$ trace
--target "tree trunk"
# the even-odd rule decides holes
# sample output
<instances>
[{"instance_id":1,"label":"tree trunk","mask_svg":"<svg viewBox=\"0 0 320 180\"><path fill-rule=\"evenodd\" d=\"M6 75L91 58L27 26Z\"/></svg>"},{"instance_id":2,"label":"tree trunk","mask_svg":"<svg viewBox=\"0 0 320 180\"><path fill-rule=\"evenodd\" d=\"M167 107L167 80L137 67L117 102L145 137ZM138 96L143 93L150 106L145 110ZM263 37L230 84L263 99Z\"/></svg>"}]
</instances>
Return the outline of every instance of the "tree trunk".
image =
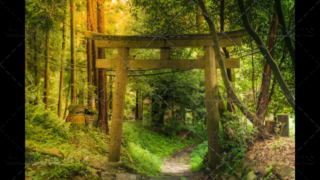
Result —
<instances>
[{"instance_id":1,"label":"tree trunk","mask_svg":"<svg viewBox=\"0 0 320 180\"><path fill-rule=\"evenodd\" d=\"M252 88L254 100L254 105L255 109L257 106L256 95L255 90L254 86L255 87L254 83L255 75L254 63L253 52L253 48L252 37L250 37L250 42L251 52L252 72ZM250 21L252 21L252 11L250 11ZM250 2L252 5L252 0Z\"/></svg>"},{"instance_id":2,"label":"tree trunk","mask_svg":"<svg viewBox=\"0 0 320 180\"><path fill-rule=\"evenodd\" d=\"M61 120L62 118L62 109L63 93L63 87L64 71L64 64L65 50L65 38L66 22L66 9L64 9L64 18L63 22L62 37L62 52L61 65L60 80L59 93L58 110L58 116Z\"/></svg>"},{"instance_id":3,"label":"tree trunk","mask_svg":"<svg viewBox=\"0 0 320 180\"><path fill-rule=\"evenodd\" d=\"M285 43L290 53L291 58L293 67L295 70L295 50L292 43L286 28L286 26L283 14L281 5L281 1L279 0L275 0L275 4L277 13L279 17L279 22L282 30L282 34L283 34L285 39Z\"/></svg>"},{"instance_id":4,"label":"tree trunk","mask_svg":"<svg viewBox=\"0 0 320 180\"><path fill-rule=\"evenodd\" d=\"M87 74L88 86L91 87L92 87L93 83L92 70L93 69L92 64L92 41L91 39L87 39ZM87 0L87 28L90 32L91 31L93 30L92 26L93 26L92 22L93 18L92 19L93 14L91 14L92 12L92 0ZM91 92L91 88L88 88L88 104L86 104L90 107L95 108L95 100L93 95L95 95Z\"/></svg>"},{"instance_id":5,"label":"tree trunk","mask_svg":"<svg viewBox=\"0 0 320 180\"><path fill-rule=\"evenodd\" d=\"M98 88L99 94L99 121L101 121L101 128L102 132L108 134L107 119L106 115L108 110L107 109L106 93L105 91L107 90L106 83L106 70L104 69L99 69L99 73L98 71L99 77L99 85L98 83L99 89ZM97 16L98 21L97 25L99 34L100 33L104 33L105 28L104 25L104 1L100 0L97 2L98 10L98 18ZM104 59L105 57L105 49L103 48L98 48L98 59Z\"/></svg>"},{"instance_id":6,"label":"tree trunk","mask_svg":"<svg viewBox=\"0 0 320 180\"><path fill-rule=\"evenodd\" d=\"M113 80L112 76L109 76L109 84L108 82L109 88L108 86L109 92L110 90L108 101L109 99L109 112L111 111L112 113L112 109L113 95L113 87L112 86ZM112 114L110 113L109 114L109 119L111 119Z\"/></svg>"},{"instance_id":7,"label":"tree trunk","mask_svg":"<svg viewBox=\"0 0 320 180\"><path fill-rule=\"evenodd\" d=\"M47 25L46 36L46 42L45 59L46 63L45 64L45 82L44 99L45 109L47 110L49 107L49 49L50 45L49 40L50 39L49 32L49 28Z\"/></svg>"},{"instance_id":8,"label":"tree trunk","mask_svg":"<svg viewBox=\"0 0 320 180\"><path fill-rule=\"evenodd\" d=\"M225 1L223 0L221 0L220 13L220 32L224 32L224 25L225 27L224 18L224 12L225 6L224 6ZM235 108L232 101L231 100L231 99L228 95L228 98L230 102L231 103L227 103L227 110L230 112L232 112L232 109L236 109ZM227 70L227 74L229 81L232 81L233 83L234 79L232 77L231 73L232 69L228 68L225 70ZM222 47L223 50L226 56L226 58L230 58L230 56L229 52L226 47Z\"/></svg>"},{"instance_id":9,"label":"tree trunk","mask_svg":"<svg viewBox=\"0 0 320 180\"><path fill-rule=\"evenodd\" d=\"M70 27L71 45L71 102L74 106L75 105L77 104L76 99L76 62L75 45L75 21L74 17L75 11L74 1L70 0L70 10L71 14L70 21Z\"/></svg>"},{"instance_id":10,"label":"tree trunk","mask_svg":"<svg viewBox=\"0 0 320 180\"><path fill-rule=\"evenodd\" d=\"M66 113L68 109L68 105L69 95L71 92L70 93L71 89L71 80L70 78L69 84L69 88L68 88L66 100L65 109L63 117L64 120L66 117Z\"/></svg>"},{"instance_id":11,"label":"tree trunk","mask_svg":"<svg viewBox=\"0 0 320 180\"><path fill-rule=\"evenodd\" d=\"M27 38L25 41L25 73L26 73L28 69L27 60ZM25 81L25 88L27 88L28 84L28 78L26 78ZM25 99L26 103L28 103L28 95ZM25 30L25 34L27 37L26 28Z\"/></svg>"},{"instance_id":12,"label":"tree trunk","mask_svg":"<svg viewBox=\"0 0 320 180\"><path fill-rule=\"evenodd\" d=\"M256 42L262 54L262 55L266 56L266 58L271 68L274 72L274 74L280 86L282 91L286 97L294 111L295 109L295 100L291 93L282 76L275 62L268 51L264 44L257 33L252 29L247 19L247 14L246 16L245 8L243 2L243 0L238 0L238 2L240 9L240 13L244 15L241 16L243 22L246 29L250 35Z\"/></svg>"},{"instance_id":13,"label":"tree trunk","mask_svg":"<svg viewBox=\"0 0 320 180\"><path fill-rule=\"evenodd\" d=\"M35 67L34 65L35 73L35 85L37 89L36 98L35 105L38 104L39 100L39 96L38 91L39 93L38 89L40 88L37 88L38 84L38 70L37 55L36 40L36 31L33 33L35 33L34 35L33 42L33 46L35 53L34 51L34 55Z\"/></svg>"},{"instance_id":14,"label":"tree trunk","mask_svg":"<svg viewBox=\"0 0 320 180\"><path fill-rule=\"evenodd\" d=\"M98 83L99 75L98 68L96 68L96 62L98 55L96 44L96 41L94 40L92 40L92 61L93 63L94 77L93 81L95 88L96 86L95 93L97 100L101 98L99 98L98 87ZM95 14L97 7L97 3L92 3L97 1L91 0L92 6L92 22L93 32L97 33L98 32L97 28L97 24L95 20L98 19L96 13ZM96 105L96 106L99 105L98 101Z\"/></svg>"},{"instance_id":15,"label":"tree trunk","mask_svg":"<svg viewBox=\"0 0 320 180\"><path fill-rule=\"evenodd\" d=\"M268 102L268 97L270 85L271 77L271 71L269 63L266 61L264 68L261 87L260 92L258 99L256 111L256 115L259 119L260 123L264 124L264 120L266 115L267 110L269 101ZM278 17L276 11L275 12L273 16L273 20L270 29L269 36L269 45L268 49L273 59L275 51L274 46L276 42L276 37L278 29Z\"/></svg>"}]
</instances>

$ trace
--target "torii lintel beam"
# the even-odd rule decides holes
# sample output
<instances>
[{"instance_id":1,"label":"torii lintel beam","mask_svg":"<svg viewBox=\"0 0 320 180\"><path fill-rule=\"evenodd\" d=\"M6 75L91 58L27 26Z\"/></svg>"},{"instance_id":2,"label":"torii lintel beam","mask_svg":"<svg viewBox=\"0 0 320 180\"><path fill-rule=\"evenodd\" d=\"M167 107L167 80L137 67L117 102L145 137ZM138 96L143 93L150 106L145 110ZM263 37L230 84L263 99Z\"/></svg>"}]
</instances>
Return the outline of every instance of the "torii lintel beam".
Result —
<instances>
[{"instance_id":1,"label":"torii lintel beam","mask_svg":"<svg viewBox=\"0 0 320 180\"><path fill-rule=\"evenodd\" d=\"M91 39L96 40L96 46L102 48L117 48L121 47L136 48L150 48L173 47L193 47L214 46L213 40L211 34L195 34L177 35L159 36L153 35L155 36L131 36L113 35L109 35L98 33L91 31L85 31L85 37ZM246 36L250 34L245 30L238 30L234 31L231 31L223 33L218 33L219 41L219 46L223 47L236 46L240 46L242 43L242 36Z\"/></svg>"},{"instance_id":2,"label":"torii lintel beam","mask_svg":"<svg viewBox=\"0 0 320 180\"><path fill-rule=\"evenodd\" d=\"M181 69L204 69L205 67L205 63L203 59L192 60L188 59L171 59L169 60L129 60L125 61L129 64L127 67L129 69ZM116 69L116 62L119 60L115 60L97 59L96 65L96 69L97 68ZM225 67L228 68L240 68L240 58L226 58L224 59ZM220 68L219 64L216 60L216 68Z\"/></svg>"}]
</instances>

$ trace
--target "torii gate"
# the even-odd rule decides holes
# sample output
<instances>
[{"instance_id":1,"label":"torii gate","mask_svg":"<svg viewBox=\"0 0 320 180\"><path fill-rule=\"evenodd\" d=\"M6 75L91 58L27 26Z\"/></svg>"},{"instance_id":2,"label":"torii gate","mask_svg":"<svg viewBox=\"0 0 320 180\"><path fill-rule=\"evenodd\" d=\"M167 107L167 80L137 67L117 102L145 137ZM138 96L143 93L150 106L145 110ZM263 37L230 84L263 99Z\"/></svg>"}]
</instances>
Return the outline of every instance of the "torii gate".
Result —
<instances>
[{"instance_id":1,"label":"torii gate","mask_svg":"<svg viewBox=\"0 0 320 180\"><path fill-rule=\"evenodd\" d=\"M96 41L96 46L100 48L118 48L118 55L117 60L97 59L95 68L99 68L116 69L116 74L113 105L112 122L109 155L108 162L118 162L120 159L121 139L124 113L125 95L127 79L127 69L129 66L133 69L205 69L205 85L206 97L210 101L206 101L207 121L207 128L213 130L208 132L208 144L213 144L212 148L218 150L219 148L217 140L218 140L217 133L219 126L218 117L219 119L218 108L212 108L217 106L216 95L217 95L216 86L217 82L216 77L217 76L216 69L219 68L219 64L215 60L215 53L213 47L213 40L210 34L199 34L179 35L166 37L160 36L129 36L107 35L90 31L85 31L85 37ZM170 59L170 47L203 47L205 52L203 58L193 60L187 59ZM160 48L160 59L154 60L139 60L129 59L129 48ZM221 47L238 46L242 44L242 36L247 36L248 34L246 30L238 30L236 31L225 32L227 35L218 33L219 40L219 44ZM224 58L224 61L226 68L240 68L240 58ZM215 160L219 156L213 157Z\"/></svg>"}]
</instances>

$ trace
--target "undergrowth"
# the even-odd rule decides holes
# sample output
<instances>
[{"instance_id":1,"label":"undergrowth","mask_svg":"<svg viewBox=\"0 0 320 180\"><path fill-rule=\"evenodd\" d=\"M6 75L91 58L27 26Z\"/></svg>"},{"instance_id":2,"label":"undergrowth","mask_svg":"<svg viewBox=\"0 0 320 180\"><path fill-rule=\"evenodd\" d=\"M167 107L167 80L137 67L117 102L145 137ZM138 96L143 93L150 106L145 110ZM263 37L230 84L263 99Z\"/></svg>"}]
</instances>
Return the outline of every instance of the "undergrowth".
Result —
<instances>
[{"instance_id":1,"label":"undergrowth","mask_svg":"<svg viewBox=\"0 0 320 180\"><path fill-rule=\"evenodd\" d=\"M166 157L170 157L170 155L178 150L200 142L201 141L197 138L182 139L174 136L170 138L162 134L159 134L155 132L150 130L145 126L138 122L124 122L123 132L124 144L126 148L129 155L134 163L133 168L139 172L143 174L148 172L148 175L156 175L160 172L162 163L161 159Z\"/></svg>"},{"instance_id":2,"label":"undergrowth","mask_svg":"<svg viewBox=\"0 0 320 180\"><path fill-rule=\"evenodd\" d=\"M80 166L81 161L76 160L90 158L86 160L93 162L100 161L107 161L109 145L109 136L100 132L99 128L89 127L82 125L74 126L59 119L56 114L48 110L46 110L40 105L26 107L26 129L25 133L26 143L26 152L32 156L25 159L28 163L32 160L38 160L40 164L43 163L48 165L42 167L46 173L53 177L64 178L78 174L83 171L84 166ZM200 142L199 138L190 136L188 139L182 139L179 137L169 137L150 130L145 126L140 123L128 122L124 122L123 127L123 140L121 154L121 161L127 162L137 173L146 174L153 176L159 176L161 170L162 158L168 157L178 150ZM33 168L28 170L28 175L33 175L38 178L42 177L46 177L46 174L35 173ZM205 136L207 133L196 126L194 132ZM63 159L68 156L69 159L73 159L77 161L67 160L54 159L59 157ZM185 126L180 128L189 131L189 127ZM43 158L46 154L50 158ZM71 170L65 167L70 165ZM66 162L70 164L65 166Z\"/></svg>"},{"instance_id":3,"label":"undergrowth","mask_svg":"<svg viewBox=\"0 0 320 180\"><path fill-rule=\"evenodd\" d=\"M191 154L191 161L190 159L191 166L190 168L192 172L195 172L203 169L207 166L204 164L203 165L203 160L205 156L208 151L208 146L207 141L204 142L198 145L195 149Z\"/></svg>"}]
</instances>

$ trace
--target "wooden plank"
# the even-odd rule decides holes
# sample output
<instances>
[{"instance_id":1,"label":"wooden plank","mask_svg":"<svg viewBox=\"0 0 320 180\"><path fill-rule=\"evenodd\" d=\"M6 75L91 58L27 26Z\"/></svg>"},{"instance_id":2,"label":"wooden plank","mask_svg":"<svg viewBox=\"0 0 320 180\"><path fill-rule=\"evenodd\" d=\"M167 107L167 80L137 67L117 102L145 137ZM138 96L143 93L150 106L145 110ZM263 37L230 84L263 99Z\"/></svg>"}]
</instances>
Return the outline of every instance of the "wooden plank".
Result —
<instances>
[{"instance_id":1,"label":"wooden plank","mask_svg":"<svg viewBox=\"0 0 320 180\"><path fill-rule=\"evenodd\" d=\"M218 143L219 122L218 99L217 97L218 93L217 81L217 77L214 48L212 46L203 48L207 50L204 52L205 72L205 80L206 104L206 113L207 111L206 120L207 126L208 148L208 153L209 157L208 164L210 169L215 169L217 164L219 164L220 160L219 154L220 154L220 147Z\"/></svg>"},{"instance_id":2,"label":"wooden plank","mask_svg":"<svg viewBox=\"0 0 320 180\"><path fill-rule=\"evenodd\" d=\"M122 40L127 41L134 40L151 41L155 37L161 37L163 36L153 35L142 35L138 36L126 35L108 35L91 31L85 31L85 36L86 38L90 38L94 40L107 40L105 41L112 40ZM168 40L177 39L177 38L184 39L188 38L199 39L211 38L211 34L187 34L185 35L171 35L165 36ZM223 38L229 38L227 37L233 38L237 37L248 36L248 32L244 29L240 29L242 30L229 31L224 33L217 33L218 37Z\"/></svg>"},{"instance_id":3,"label":"wooden plank","mask_svg":"<svg viewBox=\"0 0 320 180\"><path fill-rule=\"evenodd\" d=\"M211 34L196 34L165 36L166 37L153 35L145 36L129 36L111 35L107 35L90 31L85 31L85 37L97 40L97 46L107 48L125 47L134 48L150 48L173 47L195 47L212 46L213 42ZM247 36L249 35L245 29L240 30L232 31L222 33L218 33L219 41L219 45L222 47L226 47L238 45L238 46L242 44L242 36Z\"/></svg>"},{"instance_id":4,"label":"wooden plank","mask_svg":"<svg viewBox=\"0 0 320 180\"><path fill-rule=\"evenodd\" d=\"M205 68L205 64L203 59L196 60L184 59L174 59L170 60L128 60L129 66L126 67L129 69L189 69L187 68L194 69L203 69ZM98 59L96 63L96 68L98 68L115 69L117 60L114 60ZM225 58L224 61L226 68L240 68L240 58ZM215 62L217 68L220 68L218 62ZM193 64L193 66L190 65Z\"/></svg>"},{"instance_id":5,"label":"wooden plank","mask_svg":"<svg viewBox=\"0 0 320 180\"><path fill-rule=\"evenodd\" d=\"M171 39L167 38L167 39L161 37L157 37L152 41L154 38L147 40L134 40L134 39L129 41L123 40L97 40L97 47L104 48L115 48L119 47L140 48L152 48L150 49L165 47L186 47L184 48L190 47L194 48L198 47L207 46L213 46L214 44L212 39L210 38L188 39L190 38L178 39ZM219 45L222 47L238 46L242 45L242 38L240 37L235 37L230 40L229 38L220 38L219 41Z\"/></svg>"},{"instance_id":6,"label":"wooden plank","mask_svg":"<svg viewBox=\"0 0 320 180\"><path fill-rule=\"evenodd\" d=\"M118 162L120 159L120 153L122 137L122 130L124 113L125 97L126 88L127 80L127 68L125 68L127 63L126 62L128 58L129 52L129 48L118 48L118 58L116 66L115 88L114 92L115 92L113 103L112 122L111 130L110 135L111 135L110 140L109 158L108 159L109 162Z\"/></svg>"}]
</instances>

